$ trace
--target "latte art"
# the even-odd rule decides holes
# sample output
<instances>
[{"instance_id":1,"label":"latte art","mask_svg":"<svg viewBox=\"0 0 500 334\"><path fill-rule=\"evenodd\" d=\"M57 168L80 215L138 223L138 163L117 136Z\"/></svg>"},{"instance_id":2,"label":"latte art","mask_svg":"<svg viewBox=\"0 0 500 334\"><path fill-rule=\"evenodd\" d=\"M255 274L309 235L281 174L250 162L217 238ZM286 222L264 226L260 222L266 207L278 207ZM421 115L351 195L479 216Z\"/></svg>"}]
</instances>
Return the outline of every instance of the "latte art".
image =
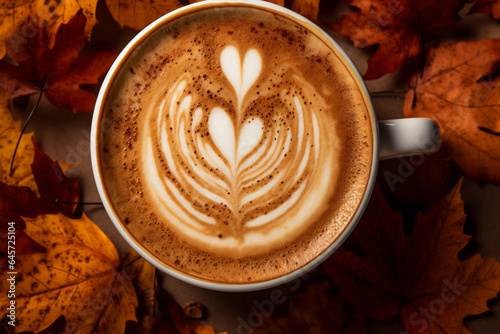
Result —
<instances>
[{"instance_id":1,"label":"latte art","mask_svg":"<svg viewBox=\"0 0 500 334\"><path fill-rule=\"evenodd\" d=\"M240 283L270 280L301 268L327 249L343 232L358 209L370 175L373 147L370 115L358 83L349 68L325 40L299 24L275 13L250 8L251 4L237 2L233 7L217 8L190 13L165 24L138 44L121 66L107 94L102 113L98 160L106 193L113 213L140 247L166 266L195 277L218 282Z\"/></svg>"},{"instance_id":2,"label":"latte art","mask_svg":"<svg viewBox=\"0 0 500 334\"><path fill-rule=\"evenodd\" d=\"M259 50L251 49L242 54L237 46L226 46L220 54L220 67L231 90L225 94L231 99L224 104L213 107L205 105L201 96L188 89L192 74L184 73L164 97L158 97L147 111L148 119L141 131L149 136L144 157L139 165L143 179L147 181L150 194L166 220L173 223L180 233L196 238L207 247L233 249L232 255L248 254L250 248L255 252L263 246L276 243L285 235L304 228L320 199L329 197L333 183L326 186L321 180L330 179L335 166L336 151L324 152L321 158L333 162L320 169L318 165L321 149L320 139L321 135L317 117L318 107L310 108L300 96L290 92L307 90L298 76L289 89L280 91L278 95L292 97L283 100L276 113L269 115L257 109L250 115L252 104L259 96L248 93L250 88L257 84L262 73L262 58ZM298 203L311 209L309 212L292 210ZM305 95L312 96L318 94L312 90ZM260 108L269 108L264 103Z\"/></svg>"}]
</instances>

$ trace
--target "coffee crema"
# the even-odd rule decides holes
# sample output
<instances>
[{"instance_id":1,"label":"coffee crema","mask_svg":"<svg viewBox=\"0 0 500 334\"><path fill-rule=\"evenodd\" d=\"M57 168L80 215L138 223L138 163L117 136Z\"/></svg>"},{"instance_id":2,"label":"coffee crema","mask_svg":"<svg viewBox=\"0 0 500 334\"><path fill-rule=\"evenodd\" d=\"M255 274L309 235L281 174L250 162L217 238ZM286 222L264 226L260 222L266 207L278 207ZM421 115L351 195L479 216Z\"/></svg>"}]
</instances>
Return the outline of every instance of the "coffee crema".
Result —
<instances>
[{"instance_id":1,"label":"coffee crema","mask_svg":"<svg viewBox=\"0 0 500 334\"><path fill-rule=\"evenodd\" d=\"M111 87L104 106L99 141L99 161L105 189L116 215L136 241L155 258L178 271L203 279L225 283L243 283L269 280L284 275L305 265L331 245L350 222L362 200L372 167L373 139L369 111L354 75L338 55L323 39L296 23L278 14L234 5L191 13L163 26L139 44L122 66Z\"/></svg>"}]
</instances>

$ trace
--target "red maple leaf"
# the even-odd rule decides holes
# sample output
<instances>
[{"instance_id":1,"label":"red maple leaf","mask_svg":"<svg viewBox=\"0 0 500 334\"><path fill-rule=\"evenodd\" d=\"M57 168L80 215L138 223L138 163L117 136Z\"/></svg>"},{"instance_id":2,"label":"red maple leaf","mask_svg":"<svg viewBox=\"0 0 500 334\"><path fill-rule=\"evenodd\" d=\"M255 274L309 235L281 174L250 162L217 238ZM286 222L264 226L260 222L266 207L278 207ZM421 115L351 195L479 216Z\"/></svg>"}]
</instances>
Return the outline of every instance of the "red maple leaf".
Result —
<instances>
[{"instance_id":1,"label":"red maple leaf","mask_svg":"<svg viewBox=\"0 0 500 334\"><path fill-rule=\"evenodd\" d=\"M390 208L388 202L376 187L367 209L353 233L354 237L364 249L366 256L359 256L343 247L337 251L325 262L324 267L333 280L340 288L339 298L344 301L350 303L367 318L375 318L383 320L399 314L407 332L411 334L424 333L450 333L467 332L462 319L467 316L482 313L488 310L487 300L495 298L500 288L500 264L493 259L485 260L478 254L464 261L459 260L458 255L472 237L464 234L463 229L466 219L460 193L461 181L447 196L425 213L418 216L412 233L409 237L404 234L401 215Z\"/></svg>"},{"instance_id":2,"label":"red maple leaf","mask_svg":"<svg viewBox=\"0 0 500 334\"><path fill-rule=\"evenodd\" d=\"M84 32L86 18L80 10L67 24L62 24L58 30L53 47L49 48L51 38L41 22L34 20L29 23L30 29L34 32L32 37L19 43L11 43L8 48L7 53L18 65L11 64L5 60L0 61L0 88L8 92L9 98L13 98L26 95L30 95L39 92L44 92L48 100L58 108L69 108L73 111L89 112L93 110L96 99L94 94L79 87L83 84L97 84L98 80L107 70L117 55L113 52L97 52L92 50L80 56L80 52L87 42Z\"/></svg>"},{"instance_id":3,"label":"red maple leaf","mask_svg":"<svg viewBox=\"0 0 500 334\"><path fill-rule=\"evenodd\" d=\"M424 36L437 28L452 25L459 20L458 12L466 3L472 0L450 0L446 1L434 0L429 1L423 0L342 0L351 6L359 8L358 12L346 15L336 22L329 25L331 29L352 40L356 48L363 48L378 44L378 48L368 61L368 71L364 74L364 79L376 79L384 74L393 72L399 69L404 65L411 65L417 63L422 50L421 46Z\"/></svg>"},{"instance_id":4,"label":"red maple leaf","mask_svg":"<svg viewBox=\"0 0 500 334\"><path fill-rule=\"evenodd\" d=\"M32 166L32 172L40 194L41 198L55 205L58 212L62 212L69 217L80 215L81 212L77 212L78 207L77 203L79 198L79 183L78 179L71 179L65 176L61 167L57 161L54 161L40 149L34 140L33 141L35 152L34 160Z\"/></svg>"},{"instance_id":5,"label":"red maple leaf","mask_svg":"<svg viewBox=\"0 0 500 334\"><path fill-rule=\"evenodd\" d=\"M21 216L32 218L43 213L52 214L57 213L57 208L44 200L36 196L34 192L27 187L10 186L0 181L0 252L8 253L8 245L9 229L15 237L15 248L17 254L26 254L42 252L46 249L41 246L30 238L24 233L25 223Z\"/></svg>"}]
</instances>

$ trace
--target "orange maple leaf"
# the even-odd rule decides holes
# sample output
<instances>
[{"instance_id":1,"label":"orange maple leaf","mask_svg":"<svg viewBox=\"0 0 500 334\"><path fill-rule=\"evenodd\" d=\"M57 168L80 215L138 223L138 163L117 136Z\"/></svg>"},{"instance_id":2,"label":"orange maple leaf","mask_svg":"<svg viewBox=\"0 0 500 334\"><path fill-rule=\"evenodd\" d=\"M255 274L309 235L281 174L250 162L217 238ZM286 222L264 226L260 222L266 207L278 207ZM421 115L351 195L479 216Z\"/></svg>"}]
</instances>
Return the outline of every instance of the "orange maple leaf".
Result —
<instances>
[{"instance_id":1,"label":"orange maple leaf","mask_svg":"<svg viewBox=\"0 0 500 334\"><path fill-rule=\"evenodd\" d=\"M466 218L460 193L461 181L439 204L434 206L427 212L418 216L412 236L404 236L401 215L390 208L388 203L377 187L372 197L366 211L353 233L354 238L360 243L367 255L359 256L344 248L338 250L325 262L324 267L333 280L340 288L339 298L354 305L366 318L386 319L399 314L407 333L454 333L467 331L462 319L467 316L488 311L487 300L495 297L500 289L500 264L493 259L485 260L478 254L464 261L458 260L458 254L472 237L462 233Z\"/></svg>"},{"instance_id":2,"label":"orange maple leaf","mask_svg":"<svg viewBox=\"0 0 500 334\"><path fill-rule=\"evenodd\" d=\"M428 58L422 77L415 75L410 82L412 89L407 93L404 108L405 117L429 117L435 119L439 124L443 137L443 146L449 150L451 157L467 175L475 179L488 179L495 182L500 182L500 96L500 86L498 78L494 77L500 57L500 40L486 39L475 42L460 42L455 44L443 43L429 52Z\"/></svg>"},{"instance_id":3,"label":"orange maple leaf","mask_svg":"<svg viewBox=\"0 0 500 334\"><path fill-rule=\"evenodd\" d=\"M331 29L352 40L356 48L363 48L378 44L378 48L368 61L368 70L364 75L364 79L376 79L384 74L393 72L405 65L415 65L418 61L421 50L422 41L427 33L430 33L437 28L451 25L457 22L459 18L457 14L466 2L471 2L471 0L450 0L446 1L436 0L403 0L399 1L389 0L342 0L348 4L359 9L360 11L346 15L336 22L329 25Z\"/></svg>"},{"instance_id":4,"label":"orange maple leaf","mask_svg":"<svg viewBox=\"0 0 500 334\"><path fill-rule=\"evenodd\" d=\"M32 25L37 28L37 32L24 43L9 45L8 55L17 62L18 66L12 64L4 60L0 61L0 75L2 79L0 83L0 88L8 93L10 98L33 94L39 92L44 92L49 101L59 108L70 108L74 111L80 111L89 112L93 110L96 98L94 94L88 91L80 89L80 85L98 83L98 79L106 72L117 55L113 52L100 52L90 51L82 55L79 55L86 42L84 31L86 19L81 11L66 24L60 26L56 36L54 46L49 48L51 36L41 21L33 21Z\"/></svg>"},{"instance_id":5,"label":"orange maple leaf","mask_svg":"<svg viewBox=\"0 0 500 334\"><path fill-rule=\"evenodd\" d=\"M50 37L49 44L49 48L53 45L55 36L60 25L68 22L77 12L81 10L87 19L85 26L85 36L90 39L91 30L97 22L95 15L98 0L32 0L28 1L10 0L3 0L0 5L0 59L6 54L6 45L10 46L18 44L23 44L37 32L37 27L30 25L29 19L37 18L39 22L44 22L44 28Z\"/></svg>"},{"instance_id":6,"label":"orange maple leaf","mask_svg":"<svg viewBox=\"0 0 500 334\"><path fill-rule=\"evenodd\" d=\"M113 244L97 226L85 216L76 220L60 214L40 216L26 220L26 233L33 239L47 249L47 253L39 254L20 255L16 257L15 270L16 274L11 274L16 283L15 303L16 309L15 327L11 328L16 333L27 331L39 332L54 323L63 315L65 319L65 333L110 333L110 328L116 333L123 333L127 321L136 319L135 312L138 303L132 280L120 267L120 259L117 251ZM7 320L8 308L12 299L8 297L11 282L4 279L0 282L0 304L2 318Z\"/></svg>"}]
</instances>

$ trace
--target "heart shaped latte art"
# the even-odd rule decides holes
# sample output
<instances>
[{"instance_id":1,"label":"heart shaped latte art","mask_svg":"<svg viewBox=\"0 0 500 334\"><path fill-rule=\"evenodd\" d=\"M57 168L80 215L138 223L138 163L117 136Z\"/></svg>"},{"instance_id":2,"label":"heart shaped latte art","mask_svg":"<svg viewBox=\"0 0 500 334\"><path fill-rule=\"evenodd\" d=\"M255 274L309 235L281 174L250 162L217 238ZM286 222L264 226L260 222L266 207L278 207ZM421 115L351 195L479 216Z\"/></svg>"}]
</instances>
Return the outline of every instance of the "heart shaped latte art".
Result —
<instances>
[{"instance_id":1,"label":"heart shaped latte art","mask_svg":"<svg viewBox=\"0 0 500 334\"><path fill-rule=\"evenodd\" d=\"M316 196L326 197L331 191L329 182L324 182L332 173L333 164L318 164L321 148L318 108L311 108L303 96L316 96L313 86L303 82L299 74L276 94L261 94L259 87L270 80L264 69L264 62L258 49L250 49L243 53L235 46L226 46L219 55L221 75L220 88L215 92L192 83L198 79L186 72L178 78L174 86L162 96L156 110L149 110L151 121L146 122L144 133L151 133L150 142L145 151L146 158L141 168L151 192L150 196L162 210L164 216L179 232L213 245L216 240L218 247L251 247L280 238L280 234L299 228L309 219L317 204ZM333 161L328 152L321 154L321 158ZM308 210L297 210L301 206Z\"/></svg>"},{"instance_id":2,"label":"heart shaped latte art","mask_svg":"<svg viewBox=\"0 0 500 334\"><path fill-rule=\"evenodd\" d=\"M239 102L241 102L248 91L258 78L262 68L262 61L258 52L254 49L247 51L242 64L239 52L235 47L229 46L224 49L221 54L221 67L228 80L229 80L235 91Z\"/></svg>"},{"instance_id":3,"label":"heart shaped latte art","mask_svg":"<svg viewBox=\"0 0 500 334\"><path fill-rule=\"evenodd\" d=\"M214 143L230 165L232 174L236 173L242 159L257 146L261 139L263 131L263 126L262 121L258 118L250 120L243 126L237 139L232 120L224 110L220 108L214 108L210 114L208 126L210 134Z\"/></svg>"}]
</instances>

